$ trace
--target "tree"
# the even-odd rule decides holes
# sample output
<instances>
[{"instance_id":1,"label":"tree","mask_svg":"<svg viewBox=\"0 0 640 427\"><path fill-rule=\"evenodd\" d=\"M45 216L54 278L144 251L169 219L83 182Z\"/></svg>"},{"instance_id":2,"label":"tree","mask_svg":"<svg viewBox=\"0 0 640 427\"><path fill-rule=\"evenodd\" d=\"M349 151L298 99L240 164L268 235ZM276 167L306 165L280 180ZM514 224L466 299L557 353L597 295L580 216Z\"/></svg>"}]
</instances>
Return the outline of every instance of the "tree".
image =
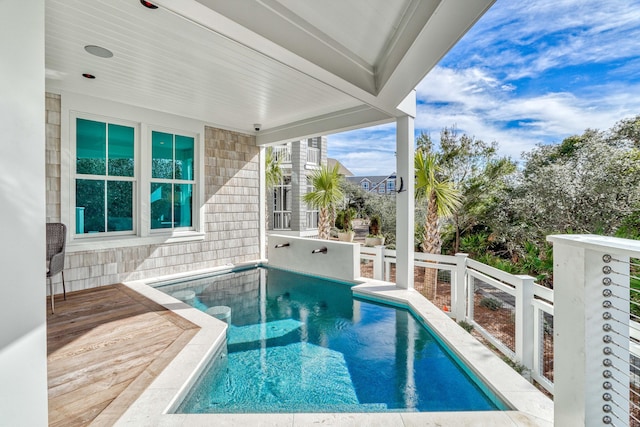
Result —
<instances>
[{"instance_id":1,"label":"tree","mask_svg":"<svg viewBox=\"0 0 640 427\"><path fill-rule=\"evenodd\" d=\"M265 153L265 183L267 191L272 191L271 197L276 197L272 190L273 190L275 186L281 182L283 175L281 164L281 159L276 157L273 151L273 147L267 147ZM267 214L266 225L266 229L269 229L268 223L269 224L268 216ZM265 212L269 212L267 205ZM264 203L268 203L269 197Z\"/></svg>"},{"instance_id":2,"label":"tree","mask_svg":"<svg viewBox=\"0 0 640 427\"><path fill-rule=\"evenodd\" d=\"M266 151L265 160L266 169L265 174L266 188L269 190L273 189L281 180L283 175L281 167L281 159L277 158L276 157L273 152L273 147L267 147Z\"/></svg>"},{"instance_id":3,"label":"tree","mask_svg":"<svg viewBox=\"0 0 640 427\"><path fill-rule=\"evenodd\" d=\"M497 153L497 142L488 143L465 134L459 135L455 125L450 128L445 128L441 131L439 148L437 152L438 164L442 175L446 177L460 193L460 203L453 210L448 222L450 226L445 228L443 235L447 241L453 240L451 250L454 254L459 252L461 239L485 221L496 203L500 200L500 196L511 180L516 168L516 163L507 157L499 157ZM435 152L434 145L427 135L422 134L417 138L418 148L430 152Z\"/></svg>"},{"instance_id":4,"label":"tree","mask_svg":"<svg viewBox=\"0 0 640 427\"><path fill-rule=\"evenodd\" d=\"M515 261L527 255L526 243L533 243L543 250L546 235L560 233L588 233L627 236L632 237L638 233L627 219L640 211L640 151L635 145L635 140L626 133L620 131L625 125L624 121L614 127L612 131L602 131L587 129L583 134L569 137L558 144L540 145L524 155L524 166L512 189L508 191L488 222L496 238L503 242L508 252L507 256Z\"/></svg>"},{"instance_id":5,"label":"tree","mask_svg":"<svg viewBox=\"0 0 640 427\"><path fill-rule=\"evenodd\" d=\"M335 218L335 210L337 205L343 201L344 195L341 189L341 183L342 177L339 173L338 163L330 170L325 164L311 176L311 180L314 190L304 195L304 201L315 208L319 209L319 238L328 240L330 236L331 218Z\"/></svg>"},{"instance_id":6,"label":"tree","mask_svg":"<svg viewBox=\"0 0 640 427\"><path fill-rule=\"evenodd\" d=\"M440 254L442 244L439 219L451 215L460 204L460 193L451 182L442 175L437 155L422 149L418 149L415 154L416 192L416 200L426 200L427 207L421 242L421 248L423 252L434 254Z\"/></svg>"}]
</instances>

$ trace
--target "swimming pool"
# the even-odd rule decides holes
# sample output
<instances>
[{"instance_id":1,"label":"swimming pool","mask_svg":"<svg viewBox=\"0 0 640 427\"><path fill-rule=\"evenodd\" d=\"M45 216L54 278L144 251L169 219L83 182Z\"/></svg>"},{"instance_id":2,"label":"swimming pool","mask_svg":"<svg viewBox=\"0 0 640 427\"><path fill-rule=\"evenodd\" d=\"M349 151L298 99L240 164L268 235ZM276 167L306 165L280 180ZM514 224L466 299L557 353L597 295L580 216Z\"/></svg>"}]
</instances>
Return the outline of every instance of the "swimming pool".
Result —
<instances>
[{"instance_id":1,"label":"swimming pool","mask_svg":"<svg viewBox=\"0 0 640 427\"><path fill-rule=\"evenodd\" d=\"M408 311L352 297L350 285L296 274L276 269L253 269L222 276L217 276L162 286L157 289L185 298L192 289L196 298L186 297L188 303L204 311L210 308L230 308L229 327L226 346L210 363L176 411L180 413L328 412L451 411L479 411L507 409L505 405L446 349L431 332Z\"/></svg>"}]
</instances>

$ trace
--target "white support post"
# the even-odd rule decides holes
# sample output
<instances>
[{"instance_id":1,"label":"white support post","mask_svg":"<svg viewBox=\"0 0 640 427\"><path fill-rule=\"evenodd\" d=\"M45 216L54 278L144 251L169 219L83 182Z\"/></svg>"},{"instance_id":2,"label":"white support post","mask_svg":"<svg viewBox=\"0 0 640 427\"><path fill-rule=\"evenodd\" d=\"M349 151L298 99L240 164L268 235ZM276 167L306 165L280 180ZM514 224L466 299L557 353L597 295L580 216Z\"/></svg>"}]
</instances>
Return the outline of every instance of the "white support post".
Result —
<instances>
[{"instance_id":1,"label":"white support post","mask_svg":"<svg viewBox=\"0 0 640 427\"><path fill-rule=\"evenodd\" d=\"M560 236L548 236L554 247L554 425L576 425L593 426L606 424L629 425L629 267L628 262L630 254L637 256L640 252L640 242L601 236L582 235L564 235ZM608 264L604 261L603 255L611 255L620 261ZM609 275L605 270L610 265L615 272ZM606 279L612 279L609 285Z\"/></svg>"},{"instance_id":2,"label":"white support post","mask_svg":"<svg viewBox=\"0 0 640 427\"><path fill-rule=\"evenodd\" d=\"M521 280L520 284L516 288L515 311L515 349L516 359L530 371L533 369L534 333L534 328L535 324L533 303L534 295L534 278L527 275L518 275L517 277Z\"/></svg>"},{"instance_id":3,"label":"white support post","mask_svg":"<svg viewBox=\"0 0 640 427\"><path fill-rule=\"evenodd\" d=\"M414 118L409 116L402 116L397 119L396 124L397 143L396 155L397 159L396 198L396 284L399 288L413 289L414 285L414 178Z\"/></svg>"},{"instance_id":4,"label":"white support post","mask_svg":"<svg viewBox=\"0 0 640 427\"><path fill-rule=\"evenodd\" d=\"M376 280L384 280L384 272L385 268L384 257L385 246L383 245L374 246L375 258L373 265L373 278Z\"/></svg>"},{"instance_id":5,"label":"white support post","mask_svg":"<svg viewBox=\"0 0 640 427\"><path fill-rule=\"evenodd\" d=\"M266 205L267 201L266 186L266 148L261 145L259 155L260 156L259 167L259 243L260 247L259 252L260 259L266 259L268 255L266 233Z\"/></svg>"},{"instance_id":6,"label":"white support post","mask_svg":"<svg viewBox=\"0 0 640 427\"><path fill-rule=\"evenodd\" d=\"M0 248L2 271L0 289L4 303L0 315L0 403L0 426L47 426L48 413L47 396L47 331L46 314L49 309L46 294L45 244L46 240L46 185L45 170L49 167L45 162L46 147L45 84L45 0L28 1L0 1L0 73L2 77L0 81L0 167L2 174L0 189L0 230L3 244ZM56 118L49 118L52 125Z\"/></svg>"},{"instance_id":7,"label":"white support post","mask_svg":"<svg viewBox=\"0 0 640 427\"><path fill-rule=\"evenodd\" d=\"M466 320L466 308L467 304L466 283L466 261L468 257L468 254L460 253L455 254L457 262L455 272L455 281L452 285L451 306L451 312L458 322L459 321ZM470 302L472 305L473 301Z\"/></svg>"}]
</instances>

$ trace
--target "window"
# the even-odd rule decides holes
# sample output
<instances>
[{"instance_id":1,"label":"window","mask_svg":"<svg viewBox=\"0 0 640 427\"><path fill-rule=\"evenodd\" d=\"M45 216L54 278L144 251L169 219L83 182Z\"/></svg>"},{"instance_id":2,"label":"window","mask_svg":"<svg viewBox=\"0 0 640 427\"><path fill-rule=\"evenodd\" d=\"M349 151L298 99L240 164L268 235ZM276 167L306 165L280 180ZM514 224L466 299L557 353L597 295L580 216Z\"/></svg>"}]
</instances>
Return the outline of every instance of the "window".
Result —
<instances>
[{"instance_id":1,"label":"window","mask_svg":"<svg viewBox=\"0 0 640 427\"><path fill-rule=\"evenodd\" d=\"M383 183L379 184L378 185L378 193L384 194L385 192L385 187Z\"/></svg>"},{"instance_id":2,"label":"window","mask_svg":"<svg viewBox=\"0 0 640 427\"><path fill-rule=\"evenodd\" d=\"M198 231L203 226L202 209L199 203L203 196L199 181L202 177L200 171L202 148L198 141L200 128L186 124L184 128L192 131L178 131L159 129L141 121L129 121L70 111L68 147L73 160L61 176L61 199L70 201L61 207L61 221L71 224L70 243L75 240L84 247L116 247L140 244L132 236L148 238L150 243L160 239L164 242L175 240L183 241L204 239L204 234ZM147 128L148 132L141 133L140 128Z\"/></svg>"},{"instance_id":3,"label":"window","mask_svg":"<svg viewBox=\"0 0 640 427\"><path fill-rule=\"evenodd\" d=\"M387 192L391 193L395 191L395 180L393 179L389 179L387 182Z\"/></svg>"},{"instance_id":4,"label":"window","mask_svg":"<svg viewBox=\"0 0 640 427\"><path fill-rule=\"evenodd\" d=\"M177 228L192 227L193 223L192 213L193 209L194 171L194 138L190 137L162 132L152 131L152 152L150 194L150 229Z\"/></svg>"},{"instance_id":5,"label":"window","mask_svg":"<svg viewBox=\"0 0 640 427\"><path fill-rule=\"evenodd\" d=\"M361 186L365 191L369 191L369 182L367 181L363 181L361 184Z\"/></svg>"},{"instance_id":6,"label":"window","mask_svg":"<svg viewBox=\"0 0 640 427\"><path fill-rule=\"evenodd\" d=\"M291 176L285 175L278 184L274 187L274 204L273 229L277 230L280 229L290 229L291 213L291 206L292 202L291 195Z\"/></svg>"},{"instance_id":7,"label":"window","mask_svg":"<svg viewBox=\"0 0 640 427\"><path fill-rule=\"evenodd\" d=\"M135 229L134 212L134 200L136 192L135 159L134 155L136 135L135 127L112 123L76 118L75 205L75 231L77 235L101 233L133 233Z\"/></svg>"}]
</instances>

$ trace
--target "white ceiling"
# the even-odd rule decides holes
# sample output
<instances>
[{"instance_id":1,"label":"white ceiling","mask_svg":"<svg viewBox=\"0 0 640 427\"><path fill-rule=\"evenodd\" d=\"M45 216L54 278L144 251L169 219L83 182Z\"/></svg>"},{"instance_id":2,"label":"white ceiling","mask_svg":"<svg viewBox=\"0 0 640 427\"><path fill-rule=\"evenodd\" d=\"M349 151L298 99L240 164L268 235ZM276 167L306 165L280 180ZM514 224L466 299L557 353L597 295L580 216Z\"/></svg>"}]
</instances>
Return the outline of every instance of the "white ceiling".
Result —
<instances>
[{"instance_id":1,"label":"white ceiling","mask_svg":"<svg viewBox=\"0 0 640 427\"><path fill-rule=\"evenodd\" d=\"M257 142L266 143L331 132L388 121L408 110L398 106L424 76L491 4L493 0L241 0L157 0L158 10L143 8L138 0L46 0L46 48L47 90L75 92L194 118L225 128L253 133L253 123L263 124ZM100 58L85 52L84 45L99 45L114 52L113 58ZM82 73L95 74L96 80L83 79Z\"/></svg>"}]
</instances>

